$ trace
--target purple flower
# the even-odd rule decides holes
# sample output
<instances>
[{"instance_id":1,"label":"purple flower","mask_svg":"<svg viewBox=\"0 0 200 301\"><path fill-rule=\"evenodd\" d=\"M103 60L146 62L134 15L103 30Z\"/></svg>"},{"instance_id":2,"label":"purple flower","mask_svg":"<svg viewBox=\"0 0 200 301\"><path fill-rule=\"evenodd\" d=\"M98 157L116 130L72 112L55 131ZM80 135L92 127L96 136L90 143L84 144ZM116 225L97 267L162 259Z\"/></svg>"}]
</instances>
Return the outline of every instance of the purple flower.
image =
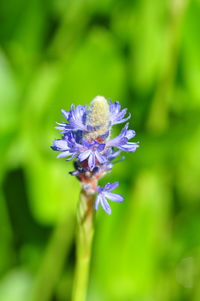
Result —
<instances>
[{"instance_id":1,"label":"purple flower","mask_svg":"<svg viewBox=\"0 0 200 301\"><path fill-rule=\"evenodd\" d=\"M128 120L128 118L129 120L131 116L130 112L128 116L129 117L123 118L125 115L127 111L127 108L126 108L121 111L120 112L121 108L121 107L120 103L116 101L117 102L112 103L111 101L110 104L110 109L109 107L110 113L110 117L111 125L119 124L124 122Z\"/></svg>"},{"instance_id":2,"label":"purple flower","mask_svg":"<svg viewBox=\"0 0 200 301\"><path fill-rule=\"evenodd\" d=\"M68 122L69 123L56 123L60 126L56 127L54 127L62 132L60 133L65 133L68 131L78 131L76 130L86 131L86 132L95 130L92 126L88 125L86 125L86 106L78 105L76 108L72 103L71 108L71 110L70 111L62 110L61 111L63 115Z\"/></svg>"},{"instance_id":3,"label":"purple flower","mask_svg":"<svg viewBox=\"0 0 200 301\"><path fill-rule=\"evenodd\" d=\"M128 128L129 124L127 122L126 124L118 136L110 139L111 131L113 125L122 123L126 121L130 118L130 114L126 118L127 109L121 109L121 106L119 102L109 103L103 96L96 96L89 107L80 105L76 106L72 105L70 111L61 110L67 122L59 123L56 128L63 134L61 139L57 139L53 142L52 149L61 153L56 158L66 158L67 161L75 158L74 171L70 172L71 175L75 175L81 182L83 189L87 190L87 193L93 194L98 193L95 203L95 208L97 209L100 203L107 213L110 214L111 210L107 200L121 202L123 199L121 195L109 192L118 186L117 182L112 184L108 183L102 188L98 186L98 181L109 172L111 172L114 164L123 160L124 156L118 160L114 160L120 155L121 151L130 152L135 152L138 146L139 146L137 142L129 142L135 135L135 131Z\"/></svg>"},{"instance_id":4,"label":"purple flower","mask_svg":"<svg viewBox=\"0 0 200 301\"><path fill-rule=\"evenodd\" d=\"M73 158L75 156L74 154L70 152L70 149L66 140L64 139L58 139L53 142L53 144L52 149L58 151L62 151L62 153L61 153L56 157L58 158L62 158L71 156L69 160Z\"/></svg>"},{"instance_id":5,"label":"purple flower","mask_svg":"<svg viewBox=\"0 0 200 301\"><path fill-rule=\"evenodd\" d=\"M116 147L120 149L121 150L128 152L135 152L137 147L139 147L138 143L129 142L127 141L135 136L135 131L133 130L129 130L128 127L129 124L127 123L124 127L121 132L117 137L113 139L108 141L106 144L107 147Z\"/></svg>"},{"instance_id":6,"label":"purple flower","mask_svg":"<svg viewBox=\"0 0 200 301\"><path fill-rule=\"evenodd\" d=\"M90 171L92 171L95 167L97 162L100 164L102 164L106 162L106 159L102 153L105 147L105 144L103 144L96 142L91 143L91 144L84 140L83 145L85 148L85 150L81 151L81 152L78 157L79 161L81 162L87 159L88 161L88 166Z\"/></svg>"},{"instance_id":7,"label":"purple flower","mask_svg":"<svg viewBox=\"0 0 200 301\"><path fill-rule=\"evenodd\" d=\"M70 158L66 159L67 161L72 159L75 157L76 157L80 147L82 147L81 145L76 142L74 133L67 132L62 138L63 139L58 139L53 142L53 146L51 146L52 149L56 151L60 151L63 153L61 153L56 157L58 158L62 158L71 156Z\"/></svg>"},{"instance_id":8,"label":"purple flower","mask_svg":"<svg viewBox=\"0 0 200 301\"><path fill-rule=\"evenodd\" d=\"M120 194L109 192L115 189L119 184L120 183L116 182L112 184L111 183L107 183L103 188L99 187L98 188L98 193L97 197L95 201L95 208L97 211L100 204L104 210L105 210L107 214L111 214L111 209L109 204L107 200L108 199L115 202L123 202L124 199Z\"/></svg>"}]
</instances>

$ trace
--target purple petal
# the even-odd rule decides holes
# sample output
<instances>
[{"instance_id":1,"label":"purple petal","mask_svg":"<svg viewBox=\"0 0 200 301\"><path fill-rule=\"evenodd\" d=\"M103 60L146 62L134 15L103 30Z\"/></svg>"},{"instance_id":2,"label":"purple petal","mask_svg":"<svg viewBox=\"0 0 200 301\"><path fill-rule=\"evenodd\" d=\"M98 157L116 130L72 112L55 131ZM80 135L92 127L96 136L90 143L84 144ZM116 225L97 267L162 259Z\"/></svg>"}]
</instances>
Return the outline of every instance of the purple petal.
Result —
<instances>
[{"instance_id":1,"label":"purple petal","mask_svg":"<svg viewBox=\"0 0 200 301\"><path fill-rule=\"evenodd\" d=\"M139 147L138 143L128 143L123 145L117 146L122 150L128 152L135 152L137 148L138 147Z\"/></svg>"},{"instance_id":2,"label":"purple petal","mask_svg":"<svg viewBox=\"0 0 200 301\"><path fill-rule=\"evenodd\" d=\"M79 172L77 171L70 171L69 174L74 176L78 176Z\"/></svg>"},{"instance_id":3,"label":"purple petal","mask_svg":"<svg viewBox=\"0 0 200 301\"><path fill-rule=\"evenodd\" d=\"M129 113L128 117L125 118L114 122L115 123L111 123L114 125L126 122L128 120L131 118L131 114Z\"/></svg>"},{"instance_id":4,"label":"purple petal","mask_svg":"<svg viewBox=\"0 0 200 301\"><path fill-rule=\"evenodd\" d=\"M125 137L121 137L120 135L115 138L107 142L107 147L118 147L127 143L128 141L129 140Z\"/></svg>"},{"instance_id":5,"label":"purple petal","mask_svg":"<svg viewBox=\"0 0 200 301\"><path fill-rule=\"evenodd\" d=\"M61 123L57 122L55 123L61 126L65 126L66 123Z\"/></svg>"},{"instance_id":6,"label":"purple petal","mask_svg":"<svg viewBox=\"0 0 200 301\"><path fill-rule=\"evenodd\" d=\"M125 134L126 138L130 139L134 137L136 134L134 130L127 130L126 135Z\"/></svg>"},{"instance_id":7,"label":"purple petal","mask_svg":"<svg viewBox=\"0 0 200 301\"><path fill-rule=\"evenodd\" d=\"M60 150L65 150L69 149L67 141L62 139L58 139L54 141L53 145L56 147Z\"/></svg>"},{"instance_id":8,"label":"purple petal","mask_svg":"<svg viewBox=\"0 0 200 301\"><path fill-rule=\"evenodd\" d=\"M110 215L111 213L111 209L109 204L106 199L102 196L101 200L101 204L106 213Z\"/></svg>"},{"instance_id":9,"label":"purple petal","mask_svg":"<svg viewBox=\"0 0 200 301\"><path fill-rule=\"evenodd\" d=\"M74 125L70 124L66 124L64 127L64 130L69 131L69 130L73 130L74 129Z\"/></svg>"},{"instance_id":10,"label":"purple petal","mask_svg":"<svg viewBox=\"0 0 200 301\"><path fill-rule=\"evenodd\" d=\"M117 186L118 188L119 182L115 182L113 183L108 183L104 186L103 190L106 191L111 191L115 189Z\"/></svg>"},{"instance_id":11,"label":"purple petal","mask_svg":"<svg viewBox=\"0 0 200 301\"><path fill-rule=\"evenodd\" d=\"M120 112L117 114L118 118L121 118L119 119L123 118L127 111L127 108L124 109Z\"/></svg>"},{"instance_id":12,"label":"purple petal","mask_svg":"<svg viewBox=\"0 0 200 301\"><path fill-rule=\"evenodd\" d=\"M98 210L99 205L101 202L101 195L97 195L97 197L95 201L95 210Z\"/></svg>"},{"instance_id":13,"label":"purple petal","mask_svg":"<svg viewBox=\"0 0 200 301\"><path fill-rule=\"evenodd\" d=\"M93 152L90 152L90 155L88 159L88 165L90 170L94 170L93 169L95 166L95 156Z\"/></svg>"},{"instance_id":14,"label":"purple petal","mask_svg":"<svg viewBox=\"0 0 200 301\"><path fill-rule=\"evenodd\" d=\"M97 190L99 195L102 193L104 189L103 188L99 186Z\"/></svg>"},{"instance_id":15,"label":"purple petal","mask_svg":"<svg viewBox=\"0 0 200 301\"><path fill-rule=\"evenodd\" d=\"M63 115L66 119L68 122L68 120L70 113L70 112L63 109L61 111Z\"/></svg>"},{"instance_id":16,"label":"purple petal","mask_svg":"<svg viewBox=\"0 0 200 301\"><path fill-rule=\"evenodd\" d=\"M127 111L127 108L124 109L120 112L116 113L116 111L113 115L113 120L112 124L114 124L114 123L119 121L123 118Z\"/></svg>"},{"instance_id":17,"label":"purple petal","mask_svg":"<svg viewBox=\"0 0 200 301\"><path fill-rule=\"evenodd\" d=\"M104 192L104 196L110 200L116 202L123 202L124 198L119 194L108 192Z\"/></svg>"},{"instance_id":18,"label":"purple petal","mask_svg":"<svg viewBox=\"0 0 200 301\"><path fill-rule=\"evenodd\" d=\"M69 161L72 160L75 156L76 158L76 154L74 154L69 158L68 158L64 160Z\"/></svg>"},{"instance_id":19,"label":"purple petal","mask_svg":"<svg viewBox=\"0 0 200 301\"><path fill-rule=\"evenodd\" d=\"M106 160L104 157L104 156L99 153L97 152L99 151L95 151L95 155L100 164L103 164Z\"/></svg>"},{"instance_id":20,"label":"purple petal","mask_svg":"<svg viewBox=\"0 0 200 301\"><path fill-rule=\"evenodd\" d=\"M86 151L85 151L79 154L78 159L79 157L80 162L81 162L87 159L89 156L91 152L92 151L88 150Z\"/></svg>"},{"instance_id":21,"label":"purple petal","mask_svg":"<svg viewBox=\"0 0 200 301\"><path fill-rule=\"evenodd\" d=\"M85 117L86 110L86 106L78 105L80 106L77 106L80 118L83 123L83 117Z\"/></svg>"},{"instance_id":22,"label":"purple petal","mask_svg":"<svg viewBox=\"0 0 200 301\"><path fill-rule=\"evenodd\" d=\"M55 129L62 131L66 128L63 126L56 126Z\"/></svg>"},{"instance_id":23,"label":"purple petal","mask_svg":"<svg viewBox=\"0 0 200 301\"><path fill-rule=\"evenodd\" d=\"M97 151L98 150L99 151L103 151L105 147L105 144L103 143L98 143Z\"/></svg>"},{"instance_id":24,"label":"purple petal","mask_svg":"<svg viewBox=\"0 0 200 301\"><path fill-rule=\"evenodd\" d=\"M120 112L121 106L119 102L117 101L113 103L111 101L110 104L110 112L113 114L118 114Z\"/></svg>"},{"instance_id":25,"label":"purple petal","mask_svg":"<svg viewBox=\"0 0 200 301\"><path fill-rule=\"evenodd\" d=\"M130 123L126 123L121 132L119 136L125 136L127 132L129 124Z\"/></svg>"},{"instance_id":26,"label":"purple petal","mask_svg":"<svg viewBox=\"0 0 200 301\"><path fill-rule=\"evenodd\" d=\"M56 157L58 158L62 158L67 157L71 155L73 155L68 151L66 151L61 153Z\"/></svg>"},{"instance_id":27,"label":"purple petal","mask_svg":"<svg viewBox=\"0 0 200 301\"><path fill-rule=\"evenodd\" d=\"M109 156L109 160L112 160L118 156L121 152L120 150L114 152Z\"/></svg>"},{"instance_id":28,"label":"purple petal","mask_svg":"<svg viewBox=\"0 0 200 301\"><path fill-rule=\"evenodd\" d=\"M118 135L117 137L108 141L107 140L106 146L108 147L112 147L117 146L120 142L120 138Z\"/></svg>"}]
</instances>

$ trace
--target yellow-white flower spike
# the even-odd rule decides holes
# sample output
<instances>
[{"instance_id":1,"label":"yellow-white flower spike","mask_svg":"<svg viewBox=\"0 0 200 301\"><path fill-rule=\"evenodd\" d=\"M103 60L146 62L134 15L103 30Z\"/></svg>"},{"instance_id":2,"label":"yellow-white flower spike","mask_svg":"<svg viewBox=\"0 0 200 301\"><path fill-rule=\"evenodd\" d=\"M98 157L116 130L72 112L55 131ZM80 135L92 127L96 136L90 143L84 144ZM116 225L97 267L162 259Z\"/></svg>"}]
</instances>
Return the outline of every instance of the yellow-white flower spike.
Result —
<instances>
[{"instance_id":1,"label":"yellow-white flower spike","mask_svg":"<svg viewBox=\"0 0 200 301\"><path fill-rule=\"evenodd\" d=\"M109 105L105 97L101 96L96 96L92 101L90 106L89 109L87 117L87 125L91 126L96 127L96 130L85 134L84 138L88 140L99 138L97 137L104 135L109 129L109 122L110 118Z\"/></svg>"}]
</instances>

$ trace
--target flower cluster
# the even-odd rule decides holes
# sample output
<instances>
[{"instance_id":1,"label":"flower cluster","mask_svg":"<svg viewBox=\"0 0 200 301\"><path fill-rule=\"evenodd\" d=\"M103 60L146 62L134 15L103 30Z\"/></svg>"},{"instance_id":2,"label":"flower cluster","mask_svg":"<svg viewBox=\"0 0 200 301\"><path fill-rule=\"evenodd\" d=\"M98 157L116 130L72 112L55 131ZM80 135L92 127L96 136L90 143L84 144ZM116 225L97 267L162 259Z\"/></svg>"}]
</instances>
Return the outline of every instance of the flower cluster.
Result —
<instances>
[{"instance_id":1,"label":"flower cluster","mask_svg":"<svg viewBox=\"0 0 200 301\"><path fill-rule=\"evenodd\" d=\"M94 98L89 107L80 105L77 106L71 105L71 110L69 111L62 110L62 113L67 122L58 123L57 129L59 130L62 135L61 139L57 139L53 143L52 149L60 152L57 158L66 158L67 161L75 158L74 165L75 170L70 173L78 178L82 184L84 190L91 194L98 193L95 202L95 209L97 210L100 203L106 213L111 214L111 209L109 204L106 199L117 202L122 202L123 198L121 195L109 192L118 187L118 182L112 183L107 183L103 188L98 186L98 180L111 170L114 164L113 160L120 155L121 151L130 152L134 152L139 145L135 142L129 142L129 140L135 136L135 131L128 129L128 122L123 128L121 132L117 137L110 139L111 129L113 125L125 122L130 118L130 113L126 118L127 109L121 109L121 106L119 102L108 102L103 96L98 96Z\"/></svg>"}]
</instances>

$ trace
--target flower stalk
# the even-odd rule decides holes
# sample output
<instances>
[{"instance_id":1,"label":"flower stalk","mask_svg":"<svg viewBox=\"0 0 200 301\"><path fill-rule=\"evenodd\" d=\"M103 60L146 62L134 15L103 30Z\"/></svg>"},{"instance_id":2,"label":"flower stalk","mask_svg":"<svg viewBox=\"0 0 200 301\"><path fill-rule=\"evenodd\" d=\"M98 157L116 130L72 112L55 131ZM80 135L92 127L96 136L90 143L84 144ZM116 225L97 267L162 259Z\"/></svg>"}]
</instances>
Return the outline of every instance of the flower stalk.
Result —
<instances>
[{"instance_id":1,"label":"flower stalk","mask_svg":"<svg viewBox=\"0 0 200 301\"><path fill-rule=\"evenodd\" d=\"M93 210L94 204L94 195L87 193L83 188L80 194L80 200L78 205L77 216L77 222L76 245L76 261L75 274L72 295L72 301L85 301L86 299L87 287L88 279L90 264L92 243L94 232L94 215L95 211Z\"/></svg>"},{"instance_id":2,"label":"flower stalk","mask_svg":"<svg viewBox=\"0 0 200 301\"><path fill-rule=\"evenodd\" d=\"M74 170L69 173L74 176L80 181L82 189L77 212L78 223L77 224L76 251L76 260L75 277L72 296L72 301L85 301L87 289L88 277L91 253L92 242L94 231L94 211L102 207L105 212L110 215L112 211L109 201L122 203L124 199L120 194L112 192L120 184L117 182L112 183L108 182L104 187L99 186L99 180L107 174L111 172L114 164L124 159L122 158L115 161L122 151L130 153L135 152L139 145L137 142L130 142L129 140L135 137L136 131L129 129L129 123L126 123L118 136L114 138L110 137L113 125L120 124L125 122L130 119L131 115L127 113L127 109L122 109L120 103L108 101L102 96L96 96L88 107L80 105L76 106L72 105L70 111L62 110L62 113L66 121L59 123L56 127L63 136L59 139L54 140L52 147L53 150L60 152L57 158L63 158L67 161L74 159Z\"/></svg>"}]
</instances>

